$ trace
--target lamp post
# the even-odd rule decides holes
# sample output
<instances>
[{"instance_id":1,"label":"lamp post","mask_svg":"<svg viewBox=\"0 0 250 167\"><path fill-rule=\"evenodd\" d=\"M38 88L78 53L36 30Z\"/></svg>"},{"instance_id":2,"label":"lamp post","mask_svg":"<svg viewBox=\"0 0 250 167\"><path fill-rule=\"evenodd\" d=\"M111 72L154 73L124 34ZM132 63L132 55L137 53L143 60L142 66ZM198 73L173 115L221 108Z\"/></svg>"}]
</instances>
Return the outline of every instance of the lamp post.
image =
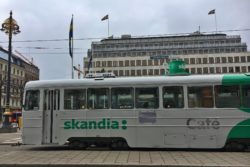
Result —
<instances>
[{"instance_id":1,"label":"lamp post","mask_svg":"<svg viewBox=\"0 0 250 167\"><path fill-rule=\"evenodd\" d=\"M9 115L6 112L10 112L10 90L11 72L11 62L12 48L11 43L12 45L12 34L16 35L16 34L20 33L19 27L17 23L12 17L12 11L10 11L10 17L6 19L2 25L2 28L0 30L6 33L9 37L8 55L8 70L7 77L6 100L6 106L5 110L6 115ZM4 121L5 125L9 126L8 125L9 121L5 119Z\"/></svg>"}]
</instances>

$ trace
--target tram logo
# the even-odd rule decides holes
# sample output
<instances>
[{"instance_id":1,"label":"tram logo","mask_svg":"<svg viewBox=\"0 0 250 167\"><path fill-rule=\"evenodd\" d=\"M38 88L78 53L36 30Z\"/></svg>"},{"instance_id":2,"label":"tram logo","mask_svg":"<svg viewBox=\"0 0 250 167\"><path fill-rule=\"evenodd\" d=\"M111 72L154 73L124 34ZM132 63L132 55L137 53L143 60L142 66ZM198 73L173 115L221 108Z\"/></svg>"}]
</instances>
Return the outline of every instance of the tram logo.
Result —
<instances>
[{"instance_id":1,"label":"tram logo","mask_svg":"<svg viewBox=\"0 0 250 167\"><path fill-rule=\"evenodd\" d=\"M84 120L84 121L72 119L73 120L65 121L64 124L64 129L119 129L126 130L127 128L127 121L125 120L123 120L120 122L116 120L112 120L104 118L103 119L99 121L89 120Z\"/></svg>"},{"instance_id":2,"label":"tram logo","mask_svg":"<svg viewBox=\"0 0 250 167\"><path fill-rule=\"evenodd\" d=\"M189 129L219 129L220 127L220 123L216 118L214 119L209 118L203 119L202 119L191 118L187 119L186 125L187 125Z\"/></svg>"}]
</instances>

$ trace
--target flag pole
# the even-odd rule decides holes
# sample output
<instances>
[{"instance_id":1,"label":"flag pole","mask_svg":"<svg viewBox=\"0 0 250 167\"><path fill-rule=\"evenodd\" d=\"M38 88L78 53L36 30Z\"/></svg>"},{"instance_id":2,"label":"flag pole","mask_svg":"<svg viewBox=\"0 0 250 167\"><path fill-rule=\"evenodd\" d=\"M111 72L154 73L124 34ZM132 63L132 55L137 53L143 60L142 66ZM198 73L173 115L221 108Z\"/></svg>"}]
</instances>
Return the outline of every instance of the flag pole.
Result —
<instances>
[{"instance_id":1,"label":"flag pole","mask_svg":"<svg viewBox=\"0 0 250 167\"><path fill-rule=\"evenodd\" d=\"M109 36L109 16L108 18L108 38Z\"/></svg>"},{"instance_id":2,"label":"flag pole","mask_svg":"<svg viewBox=\"0 0 250 167\"><path fill-rule=\"evenodd\" d=\"M215 21L216 33L217 35L217 22L216 15L216 11L214 17L215 15Z\"/></svg>"},{"instance_id":3,"label":"flag pole","mask_svg":"<svg viewBox=\"0 0 250 167\"><path fill-rule=\"evenodd\" d=\"M73 45L74 41L73 32L72 34L72 79L74 79L74 72L73 63L73 59L74 55L73 57L74 53L73 55L74 49L74 43ZM73 19L73 13L72 15L72 21ZM72 31L73 31L73 30L72 29Z\"/></svg>"}]
</instances>

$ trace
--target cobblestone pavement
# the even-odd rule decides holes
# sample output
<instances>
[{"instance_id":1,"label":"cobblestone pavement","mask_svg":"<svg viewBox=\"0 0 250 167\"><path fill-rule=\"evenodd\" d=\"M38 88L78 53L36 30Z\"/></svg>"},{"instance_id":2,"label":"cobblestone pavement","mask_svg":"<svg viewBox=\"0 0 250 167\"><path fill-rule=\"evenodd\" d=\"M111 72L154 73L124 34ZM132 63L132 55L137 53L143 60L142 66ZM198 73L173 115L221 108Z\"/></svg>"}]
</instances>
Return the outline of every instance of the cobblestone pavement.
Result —
<instances>
[{"instance_id":1,"label":"cobblestone pavement","mask_svg":"<svg viewBox=\"0 0 250 167\"><path fill-rule=\"evenodd\" d=\"M34 165L35 166L73 166L71 165L80 166L250 166L250 152L224 152L207 150L203 151L197 151L163 150L133 150L115 151L106 149L78 150L70 150L66 147L46 147L16 146L0 145L0 166L24 166L28 164L30 166Z\"/></svg>"},{"instance_id":2,"label":"cobblestone pavement","mask_svg":"<svg viewBox=\"0 0 250 167\"><path fill-rule=\"evenodd\" d=\"M17 146L11 146L11 145L20 141L20 132L16 133L6 134L0 134L0 166L66 166L136 166L238 166L250 166L250 150L246 152L226 152L210 150L167 150L163 149L159 150L145 149L138 149L115 151L103 148L83 150L69 150L68 147L63 146L59 147L51 146L52 147L44 146L29 146L25 145Z\"/></svg>"}]
</instances>

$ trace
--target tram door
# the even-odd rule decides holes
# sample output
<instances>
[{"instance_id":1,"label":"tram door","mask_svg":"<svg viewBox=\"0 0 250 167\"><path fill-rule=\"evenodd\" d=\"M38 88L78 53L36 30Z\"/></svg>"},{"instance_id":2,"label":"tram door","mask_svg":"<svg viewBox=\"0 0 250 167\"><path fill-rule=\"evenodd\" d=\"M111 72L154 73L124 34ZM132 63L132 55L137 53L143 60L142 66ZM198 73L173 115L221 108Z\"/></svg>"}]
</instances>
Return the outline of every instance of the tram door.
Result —
<instances>
[{"instance_id":1,"label":"tram door","mask_svg":"<svg viewBox=\"0 0 250 167\"><path fill-rule=\"evenodd\" d=\"M59 130L58 127L59 127L58 122L58 118L60 102L60 91L58 90L44 90L44 118L43 141L44 144L55 143L59 142L58 141L58 134L57 134Z\"/></svg>"}]
</instances>

